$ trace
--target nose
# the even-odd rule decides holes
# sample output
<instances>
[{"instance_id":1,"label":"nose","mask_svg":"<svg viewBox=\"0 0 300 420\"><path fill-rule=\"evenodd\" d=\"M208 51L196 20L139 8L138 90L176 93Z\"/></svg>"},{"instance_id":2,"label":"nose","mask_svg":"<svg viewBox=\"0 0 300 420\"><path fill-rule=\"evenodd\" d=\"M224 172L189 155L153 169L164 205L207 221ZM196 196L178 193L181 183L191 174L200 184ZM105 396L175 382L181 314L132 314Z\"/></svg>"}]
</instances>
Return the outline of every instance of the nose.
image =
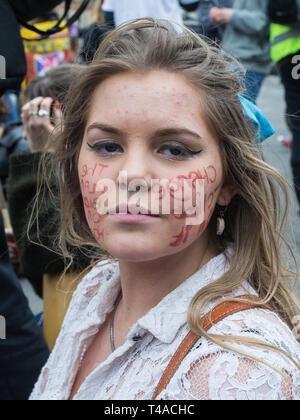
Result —
<instances>
[{"instance_id":1,"label":"nose","mask_svg":"<svg viewBox=\"0 0 300 420\"><path fill-rule=\"evenodd\" d=\"M145 146L141 145L137 147L129 148L124 158L123 164L122 164L118 179L118 185L120 189L124 189L126 184L126 189L129 191L149 191L151 187L152 172L151 171L151 157L149 156L149 152Z\"/></svg>"}]
</instances>

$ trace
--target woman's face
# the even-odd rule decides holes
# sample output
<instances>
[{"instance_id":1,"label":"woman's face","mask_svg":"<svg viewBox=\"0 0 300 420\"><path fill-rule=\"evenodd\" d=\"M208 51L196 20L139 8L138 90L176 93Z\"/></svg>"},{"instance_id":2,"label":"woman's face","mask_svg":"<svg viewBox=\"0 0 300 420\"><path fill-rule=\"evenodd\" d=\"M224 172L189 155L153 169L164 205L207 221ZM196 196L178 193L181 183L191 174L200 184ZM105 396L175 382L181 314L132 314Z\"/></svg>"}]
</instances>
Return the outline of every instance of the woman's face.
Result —
<instances>
[{"instance_id":1,"label":"woman's face","mask_svg":"<svg viewBox=\"0 0 300 420\"><path fill-rule=\"evenodd\" d=\"M78 171L86 217L92 233L99 244L117 259L131 261L148 261L177 253L191 246L199 245L199 241L207 241L207 227L217 202L221 206L228 205L232 197L231 188L223 185L222 163L217 139L210 133L204 120L204 106L201 102L198 91L181 76L164 71L153 71L146 74L138 74L128 73L111 77L100 84L94 94L79 157ZM182 197L192 197L191 203L197 203L201 209L197 221L187 225L187 214L181 197L174 192L174 188L178 188L177 193L183 189L182 179L187 179L188 193L183 193ZM183 210L180 216L175 210L180 202ZM103 214L103 208L106 208L118 214ZM162 204L167 197L170 203L170 210ZM107 182L115 186L115 192L107 188ZM150 215L120 214L121 213L146 213ZM160 188L155 180L164 180ZM177 184L172 190L168 181ZM196 190L196 180L199 180L199 190ZM132 202L136 204L135 211L131 206Z\"/></svg>"}]
</instances>

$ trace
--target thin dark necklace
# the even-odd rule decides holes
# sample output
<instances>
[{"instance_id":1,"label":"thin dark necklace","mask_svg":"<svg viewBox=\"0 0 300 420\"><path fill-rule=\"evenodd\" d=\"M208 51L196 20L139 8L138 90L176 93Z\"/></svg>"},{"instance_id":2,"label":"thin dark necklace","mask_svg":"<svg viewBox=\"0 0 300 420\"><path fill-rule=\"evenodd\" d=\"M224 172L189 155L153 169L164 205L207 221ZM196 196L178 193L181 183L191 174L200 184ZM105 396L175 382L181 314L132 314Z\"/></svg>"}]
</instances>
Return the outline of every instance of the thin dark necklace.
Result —
<instances>
[{"instance_id":1,"label":"thin dark necklace","mask_svg":"<svg viewBox=\"0 0 300 420\"><path fill-rule=\"evenodd\" d=\"M119 304L122 297L122 293L121 291L115 303L115 306L111 316L110 323L110 337L111 349L113 353L115 350L114 333L114 322L115 314Z\"/></svg>"}]
</instances>

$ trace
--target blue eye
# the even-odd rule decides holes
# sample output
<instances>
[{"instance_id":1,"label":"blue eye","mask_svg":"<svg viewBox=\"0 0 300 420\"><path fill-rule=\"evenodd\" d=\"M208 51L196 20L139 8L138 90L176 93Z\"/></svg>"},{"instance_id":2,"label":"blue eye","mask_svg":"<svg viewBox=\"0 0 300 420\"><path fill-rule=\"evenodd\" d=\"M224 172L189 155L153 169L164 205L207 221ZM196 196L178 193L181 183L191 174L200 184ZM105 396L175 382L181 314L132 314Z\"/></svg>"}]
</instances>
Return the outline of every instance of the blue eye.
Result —
<instances>
[{"instance_id":1,"label":"blue eye","mask_svg":"<svg viewBox=\"0 0 300 420\"><path fill-rule=\"evenodd\" d=\"M92 145L88 143L87 144L89 148L99 154L103 155L107 155L118 154L121 152L123 152L123 149L117 143L111 142L98 142Z\"/></svg>"},{"instance_id":2,"label":"blue eye","mask_svg":"<svg viewBox=\"0 0 300 420\"><path fill-rule=\"evenodd\" d=\"M197 151L193 151L183 145L177 144L164 144L158 149L158 153L163 156L167 159L181 160L193 157L201 153L203 150ZM124 152L123 148L118 144L112 141L105 141L101 142L97 142L92 145L88 143L87 144L90 149L96 153L102 156L113 156L121 154Z\"/></svg>"},{"instance_id":3,"label":"blue eye","mask_svg":"<svg viewBox=\"0 0 300 420\"><path fill-rule=\"evenodd\" d=\"M202 150L198 151L193 151L183 145L166 144L162 146L161 146L158 153L167 156L168 158L175 159L182 159L195 156L201 153Z\"/></svg>"}]
</instances>

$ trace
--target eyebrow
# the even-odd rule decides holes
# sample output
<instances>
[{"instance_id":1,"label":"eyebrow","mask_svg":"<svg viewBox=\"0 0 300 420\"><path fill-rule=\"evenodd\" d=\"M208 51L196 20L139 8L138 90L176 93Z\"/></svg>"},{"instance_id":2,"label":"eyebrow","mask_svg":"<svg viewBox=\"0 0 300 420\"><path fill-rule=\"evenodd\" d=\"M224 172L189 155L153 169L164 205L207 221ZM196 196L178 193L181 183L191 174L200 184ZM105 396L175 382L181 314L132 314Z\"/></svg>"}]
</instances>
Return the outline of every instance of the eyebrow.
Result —
<instances>
[{"instance_id":1,"label":"eyebrow","mask_svg":"<svg viewBox=\"0 0 300 420\"><path fill-rule=\"evenodd\" d=\"M167 128L159 130L158 130L150 137L154 138L161 137L161 138L166 137L172 135L188 135L193 137L199 140L202 140L202 137L197 133L188 129L179 127L177 128ZM97 123L93 123L87 128L87 132L88 132L94 129L97 129L110 134L119 135L124 135L124 132L114 127L105 124Z\"/></svg>"},{"instance_id":2,"label":"eyebrow","mask_svg":"<svg viewBox=\"0 0 300 420\"><path fill-rule=\"evenodd\" d=\"M123 134L121 131L111 126L99 123L93 123L87 128L87 132L92 131L90 130L96 129L112 134Z\"/></svg>"},{"instance_id":3,"label":"eyebrow","mask_svg":"<svg viewBox=\"0 0 300 420\"><path fill-rule=\"evenodd\" d=\"M199 140L203 139L202 138L199 134L195 132L185 128L181 128L180 127L176 128L168 128L156 131L153 136L156 137L162 137L160 138L166 137L171 135L175 136L178 135L188 135L193 137Z\"/></svg>"}]
</instances>

